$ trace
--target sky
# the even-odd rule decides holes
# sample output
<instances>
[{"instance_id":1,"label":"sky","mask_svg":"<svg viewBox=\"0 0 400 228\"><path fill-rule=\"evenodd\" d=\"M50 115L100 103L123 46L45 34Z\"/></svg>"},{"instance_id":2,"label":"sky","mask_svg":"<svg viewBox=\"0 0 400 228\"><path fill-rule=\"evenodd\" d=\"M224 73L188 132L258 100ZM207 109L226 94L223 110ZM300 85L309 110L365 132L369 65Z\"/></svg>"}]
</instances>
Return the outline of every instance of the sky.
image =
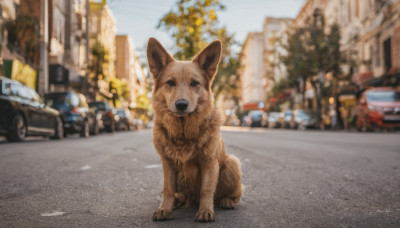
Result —
<instances>
[{"instance_id":1,"label":"sky","mask_svg":"<svg viewBox=\"0 0 400 228\"><path fill-rule=\"evenodd\" d=\"M113 13L117 23L117 35L127 34L131 36L135 44L136 50L142 61L146 60L145 51L145 47L149 37L154 37L159 40L168 51L173 50L174 43L167 31L156 28L160 19L175 6L177 0L109 0L108 4ZM224 11L218 11L217 15L219 19L219 23L226 26L229 32L235 34L235 39L243 44L245 40L248 32L252 32L261 31L264 20L266 16L277 17L285 17L294 18L298 13L303 4L303 0L220 0L226 7Z\"/></svg>"}]
</instances>

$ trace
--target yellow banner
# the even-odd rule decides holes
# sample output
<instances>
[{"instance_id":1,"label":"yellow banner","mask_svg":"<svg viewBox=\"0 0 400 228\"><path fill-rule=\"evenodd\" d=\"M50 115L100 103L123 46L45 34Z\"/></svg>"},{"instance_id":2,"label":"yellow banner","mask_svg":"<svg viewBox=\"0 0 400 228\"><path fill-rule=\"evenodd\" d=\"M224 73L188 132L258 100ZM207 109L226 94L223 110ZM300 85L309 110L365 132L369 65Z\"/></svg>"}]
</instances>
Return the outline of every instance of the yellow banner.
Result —
<instances>
[{"instance_id":1,"label":"yellow banner","mask_svg":"<svg viewBox=\"0 0 400 228\"><path fill-rule=\"evenodd\" d=\"M19 81L28 86L36 90L36 84L37 72L32 68L28 65L24 64L21 62L17 60L13 60L12 66L11 79L13 79Z\"/></svg>"}]
</instances>

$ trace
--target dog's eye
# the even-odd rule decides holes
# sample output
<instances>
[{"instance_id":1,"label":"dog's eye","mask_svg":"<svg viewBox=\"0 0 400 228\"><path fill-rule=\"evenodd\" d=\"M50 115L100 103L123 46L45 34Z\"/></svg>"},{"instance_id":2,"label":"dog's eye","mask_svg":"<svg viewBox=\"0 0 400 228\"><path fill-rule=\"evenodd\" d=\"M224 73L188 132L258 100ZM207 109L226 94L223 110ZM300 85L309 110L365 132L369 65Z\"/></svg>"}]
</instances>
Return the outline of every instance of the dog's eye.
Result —
<instances>
[{"instance_id":1,"label":"dog's eye","mask_svg":"<svg viewBox=\"0 0 400 228\"><path fill-rule=\"evenodd\" d=\"M175 86L176 85L174 81L170 80L168 80L167 83L169 86Z\"/></svg>"},{"instance_id":2,"label":"dog's eye","mask_svg":"<svg viewBox=\"0 0 400 228\"><path fill-rule=\"evenodd\" d=\"M200 84L198 83L200 82L194 81L192 81L190 85L190 86L194 87Z\"/></svg>"}]
</instances>

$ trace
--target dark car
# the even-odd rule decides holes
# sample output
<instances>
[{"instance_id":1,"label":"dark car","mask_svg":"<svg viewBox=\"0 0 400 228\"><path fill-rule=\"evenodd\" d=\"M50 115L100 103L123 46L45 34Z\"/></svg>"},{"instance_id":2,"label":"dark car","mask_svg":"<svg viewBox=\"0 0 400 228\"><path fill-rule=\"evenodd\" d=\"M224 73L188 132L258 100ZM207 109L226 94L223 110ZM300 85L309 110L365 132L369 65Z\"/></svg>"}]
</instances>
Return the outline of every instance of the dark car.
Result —
<instances>
[{"instance_id":1,"label":"dark car","mask_svg":"<svg viewBox=\"0 0 400 228\"><path fill-rule=\"evenodd\" d=\"M116 113L115 120L116 118L116 128L118 131L125 130L131 130L131 125L128 111L127 111L124 109L118 109Z\"/></svg>"},{"instance_id":2,"label":"dark car","mask_svg":"<svg viewBox=\"0 0 400 228\"><path fill-rule=\"evenodd\" d=\"M53 139L63 139L63 130L62 121L60 117L60 113L56 110L46 106L40 96L32 89L17 81L9 79L4 77L0 77L0 135L5 135L8 141L20 141L24 140L26 136L49 136Z\"/></svg>"},{"instance_id":3,"label":"dark car","mask_svg":"<svg viewBox=\"0 0 400 228\"><path fill-rule=\"evenodd\" d=\"M89 107L93 108L95 110L96 114L98 114L101 121L100 129L104 129L108 132L115 132L116 128L116 122L115 117L116 111L115 109L110 107L108 103L104 101L95 101L97 102L93 102L89 103Z\"/></svg>"},{"instance_id":4,"label":"dark car","mask_svg":"<svg viewBox=\"0 0 400 228\"><path fill-rule=\"evenodd\" d=\"M71 91L69 92L63 92L49 93L45 95L45 101L47 105L53 108L58 110L61 114L62 119L64 127L64 131L65 135L69 133L79 133L81 137L89 137L89 133L95 135L99 133L99 126L98 122L96 118L96 113L92 110L89 107L83 94Z\"/></svg>"},{"instance_id":5,"label":"dark car","mask_svg":"<svg viewBox=\"0 0 400 228\"><path fill-rule=\"evenodd\" d=\"M250 120L250 127L262 127L266 126L267 122L267 114L265 112L258 110L252 110L254 111L250 111L248 115Z\"/></svg>"}]
</instances>

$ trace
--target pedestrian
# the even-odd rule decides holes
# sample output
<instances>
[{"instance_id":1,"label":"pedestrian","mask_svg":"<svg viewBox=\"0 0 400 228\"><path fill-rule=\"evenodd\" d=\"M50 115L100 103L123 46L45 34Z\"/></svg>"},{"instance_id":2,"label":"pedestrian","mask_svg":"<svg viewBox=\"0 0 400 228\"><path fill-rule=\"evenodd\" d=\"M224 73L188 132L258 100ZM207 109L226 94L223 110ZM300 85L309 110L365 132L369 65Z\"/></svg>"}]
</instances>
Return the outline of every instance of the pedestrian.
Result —
<instances>
[{"instance_id":1,"label":"pedestrian","mask_svg":"<svg viewBox=\"0 0 400 228\"><path fill-rule=\"evenodd\" d=\"M331 125L331 129L334 129L332 130L336 129L337 121L337 116L336 112L335 107L332 106L330 109L330 113Z\"/></svg>"},{"instance_id":2,"label":"pedestrian","mask_svg":"<svg viewBox=\"0 0 400 228\"><path fill-rule=\"evenodd\" d=\"M348 111L346 107L342 106L340 108L340 112L343 123L344 129L347 130L348 128Z\"/></svg>"}]
</instances>

